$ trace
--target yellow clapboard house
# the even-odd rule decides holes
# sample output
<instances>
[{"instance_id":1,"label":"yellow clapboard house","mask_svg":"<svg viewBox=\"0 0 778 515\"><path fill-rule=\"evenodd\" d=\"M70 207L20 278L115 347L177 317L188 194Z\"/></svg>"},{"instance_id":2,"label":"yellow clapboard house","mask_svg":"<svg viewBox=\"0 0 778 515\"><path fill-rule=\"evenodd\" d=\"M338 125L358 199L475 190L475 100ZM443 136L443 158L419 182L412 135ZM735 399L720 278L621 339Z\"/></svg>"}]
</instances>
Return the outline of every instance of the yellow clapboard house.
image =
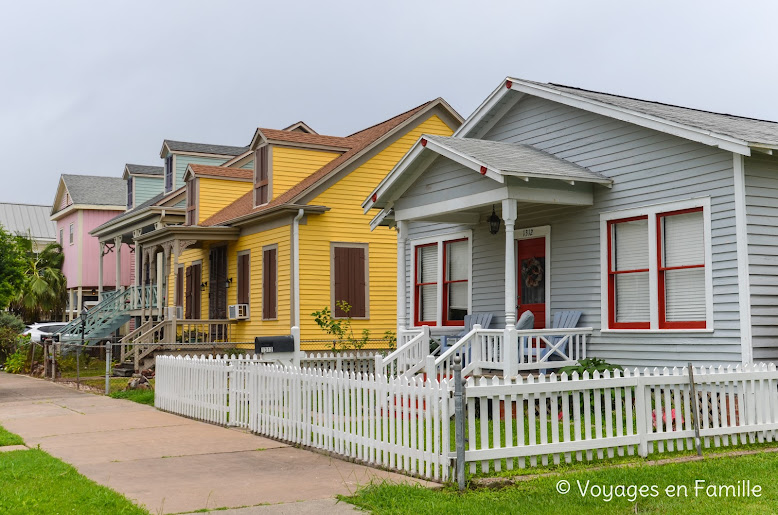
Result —
<instances>
[{"instance_id":1,"label":"yellow clapboard house","mask_svg":"<svg viewBox=\"0 0 778 515\"><path fill-rule=\"evenodd\" d=\"M289 335L292 327L300 327L303 348L327 348L328 344L304 341L328 339L310 314L326 307L338 318L346 315L338 306L338 301L348 302L355 336L369 328L371 337L380 338L387 331L396 331L397 239L394 231L385 227L370 231L370 216L363 213L361 203L423 134L451 135L463 120L443 99L437 99L346 137L321 136L301 122L283 130L257 129L247 151L220 165L188 164L184 177L187 203L185 224L161 227L138 238L140 245L165 250L154 255L164 256L164 319L175 327L178 341L230 341L251 349L256 336Z\"/></svg>"}]
</instances>

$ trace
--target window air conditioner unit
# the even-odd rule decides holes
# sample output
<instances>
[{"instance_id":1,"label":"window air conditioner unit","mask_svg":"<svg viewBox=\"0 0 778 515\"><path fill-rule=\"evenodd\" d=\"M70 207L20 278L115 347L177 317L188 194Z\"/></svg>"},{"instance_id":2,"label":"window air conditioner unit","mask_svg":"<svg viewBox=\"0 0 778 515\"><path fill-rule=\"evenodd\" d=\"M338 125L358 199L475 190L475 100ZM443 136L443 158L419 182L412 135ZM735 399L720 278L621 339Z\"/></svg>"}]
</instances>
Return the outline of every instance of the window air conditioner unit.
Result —
<instances>
[{"instance_id":1,"label":"window air conditioner unit","mask_svg":"<svg viewBox=\"0 0 778 515\"><path fill-rule=\"evenodd\" d=\"M172 307L164 307L164 313L165 319L172 319L175 314L175 318L179 319L183 319L183 306L174 306Z\"/></svg>"},{"instance_id":2,"label":"window air conditioner unit","mask_svg":"<svg viewBox=\"0 0 778 515\"><path fill-rule=\"evenodd\" d=\"M243 320L249 318L249 308L248 304L237 304L235 305L229 305L228 310L228 318L231 320Z\"/></svg>"}]
</instances>

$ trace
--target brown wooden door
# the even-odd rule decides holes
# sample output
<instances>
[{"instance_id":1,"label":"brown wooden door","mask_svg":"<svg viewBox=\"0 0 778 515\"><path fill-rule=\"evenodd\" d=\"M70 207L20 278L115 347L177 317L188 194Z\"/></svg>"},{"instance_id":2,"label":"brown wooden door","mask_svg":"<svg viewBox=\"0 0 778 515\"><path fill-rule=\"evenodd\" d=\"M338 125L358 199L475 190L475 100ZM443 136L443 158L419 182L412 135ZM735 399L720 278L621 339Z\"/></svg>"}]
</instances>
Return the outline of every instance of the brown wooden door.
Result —
<instances>
[{"instance_id":1,"label":"brown wooden door","mask_svg":"<svg viewBox=\"0 0 778 515\"><path fill-rule=\"evenodd\" d=\"M185 310L184 317L191 320L193 311L193 304L194 292L199 290L199 283L195 286L193 283L192 265L186 268L185 277Z\"/></svg>"},{"instance_id":2,"label":"brown wooden door","mask_svg":"<svg viewBox=\"0 0 778 515\"><path fill-rule=\"evenodd\" d=\"M546 282L545 237L518 240L518 250L517 254L518 272L517 299L519 317L525 310L531 311L534 316L534 329L546 328L546 300L545 296Z\"/></svg>"},{"instance_id":3,"label":"brown wooden door","mask_svg":"<svg viewBox=\"0 0 778 515\"><path fill-rule=\"evenodd\" d=\"M226 285L227 275L226 246L222 246L211 249L210 255L209 294L209 319L227 319L227 289Z\"/></svg>"}]
</instances>

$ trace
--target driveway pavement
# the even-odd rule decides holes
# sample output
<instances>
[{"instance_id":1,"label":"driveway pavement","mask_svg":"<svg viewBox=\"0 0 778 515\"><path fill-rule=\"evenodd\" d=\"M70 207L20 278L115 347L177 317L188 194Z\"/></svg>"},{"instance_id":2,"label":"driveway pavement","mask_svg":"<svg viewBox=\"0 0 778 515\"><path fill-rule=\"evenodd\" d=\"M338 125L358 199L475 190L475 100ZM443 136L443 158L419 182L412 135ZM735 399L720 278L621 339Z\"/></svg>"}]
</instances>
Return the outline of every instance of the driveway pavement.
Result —
<instances>
[{"instance_id":1,"label":"driveway pavement","mask_svg":"<svg viewBox=\"0 0 778 515\"><path fill-rule=\"evenodd\" d=\"M414 482L426 484L400 475L355 464L300 449L242 431L190 420L135 403L77 391L42 380L0 372L0 425L21 436L29 447L36 446L73 465L84 475L123 494L154 513L179 513L205 509L236 508L226 513L244 514L255 513L338 513L353 512L351 505L335 502L335 495L352 493L358 486L374 481Z\"/></svg>"}]
</instances>

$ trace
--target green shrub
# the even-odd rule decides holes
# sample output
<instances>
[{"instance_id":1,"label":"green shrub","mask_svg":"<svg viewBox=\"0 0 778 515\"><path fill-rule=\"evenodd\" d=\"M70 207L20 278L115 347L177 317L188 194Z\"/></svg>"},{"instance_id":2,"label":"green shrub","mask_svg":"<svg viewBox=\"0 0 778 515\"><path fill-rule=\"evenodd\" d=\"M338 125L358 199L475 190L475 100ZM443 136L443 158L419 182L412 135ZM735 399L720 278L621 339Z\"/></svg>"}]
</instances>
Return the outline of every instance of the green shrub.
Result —
<instances>
[{"instance_id":1,"label":"green shrub","mask_svg":"<svg viewBox=\"0 0 778 515\"><path fill-rule=\"evenodd\" d=\"M597 358L589 358L578 361L578 365L569 366L558 369L557 375L561 375L563 373L567 373L569 377L576 371L581 377L584 372L588 372L591 377L595 371L603 374L606 370L612 372L616 370L623 371L623 367L607 363L605 360Z\"/></svg>"},{"instance_id":2,"label":"green shrub","mask_svg":"<svg viewBox=\"0 0 778 515\"><path fill-rule=\"evenodd\" d=\"M7 353L4 362L5 370L11 373L20 373L29 372L32 364L31 347L30 336L25 336L17 335L12 345L7 348ZM41 363L43 356L43 350L41 345L35 345L35 362Z\"/></svg>"},{"instance_id":3,"label":"green shrub","mask_svg":"<svg viewBox=\"0 0 778 515\"><path fill-rule=\"evenodd\" d=\"M17 316L13 314L6 311L0 311L0 329L9 329L13 331L18 334L25 330L26 326L23 320Z\"/></svg>"}]
</instances>

